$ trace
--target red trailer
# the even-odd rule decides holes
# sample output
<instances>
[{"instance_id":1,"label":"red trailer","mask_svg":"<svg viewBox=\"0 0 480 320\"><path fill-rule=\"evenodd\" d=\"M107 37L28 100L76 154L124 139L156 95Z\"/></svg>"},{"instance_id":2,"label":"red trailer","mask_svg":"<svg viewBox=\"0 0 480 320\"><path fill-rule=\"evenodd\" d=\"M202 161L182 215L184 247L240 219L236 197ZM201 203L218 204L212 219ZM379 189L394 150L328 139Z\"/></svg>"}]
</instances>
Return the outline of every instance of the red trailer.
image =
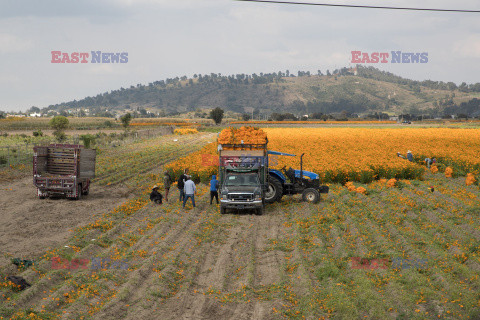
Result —
<instances>
[{"instance_id":1,"label":"red trailer","mask_svg":"<svg viewBox=\"0 0 480 320\"><path fill-rule=\"evenodd\" d=\"M78 200L81 196L89 194L90 181L95 175L95 168L96 150L91 149L87 149L82 145L58 144L51 144L47 146L35 146L33 160L33 182L37 189L37 194L40 199L55 195L64 195L68 198Z\"/></svg>"}]
</instances>

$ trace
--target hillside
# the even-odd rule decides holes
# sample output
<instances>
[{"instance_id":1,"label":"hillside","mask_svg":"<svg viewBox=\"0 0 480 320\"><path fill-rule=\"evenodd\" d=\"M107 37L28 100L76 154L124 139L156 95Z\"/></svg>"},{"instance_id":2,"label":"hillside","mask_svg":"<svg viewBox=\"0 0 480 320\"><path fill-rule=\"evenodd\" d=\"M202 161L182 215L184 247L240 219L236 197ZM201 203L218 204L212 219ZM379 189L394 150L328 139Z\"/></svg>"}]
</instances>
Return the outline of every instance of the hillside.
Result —
<instances>
[{"instance_id":1,"label":"hillside","mask_svg":"<svg viewBox=\"0 0 480 320\"><path fill-rule=\"evenodd\" d=\"M129 88L122 88L77 101L64 102L56 105L51 105L46 109L55 111L87 109L94 115L105 111L143 110L164 115L171 115L201 109L218 107L238 113L250 112L252 107L256 113L269 115L273 112L290 112L294 114L329 113L343 112L361 114L380 112L391 114L411 113L416 114L422 113L438 116L442 115L446 110L452 113L470 113L474 116L479 113L474 102L474 107L457 108L462 103L480 97L480 83L472 85L437 82L428 80L422 82L406 79L371 67L367 68L359 66L357 75L352 74L352 70L344 68L324 75L320 72L316 75L299 71L297 76L282 72L265 74L223 76L219 74L196 75L190 80L186 76L152 82L147 85L138 84Z\"/></svg>"}]
</instances>

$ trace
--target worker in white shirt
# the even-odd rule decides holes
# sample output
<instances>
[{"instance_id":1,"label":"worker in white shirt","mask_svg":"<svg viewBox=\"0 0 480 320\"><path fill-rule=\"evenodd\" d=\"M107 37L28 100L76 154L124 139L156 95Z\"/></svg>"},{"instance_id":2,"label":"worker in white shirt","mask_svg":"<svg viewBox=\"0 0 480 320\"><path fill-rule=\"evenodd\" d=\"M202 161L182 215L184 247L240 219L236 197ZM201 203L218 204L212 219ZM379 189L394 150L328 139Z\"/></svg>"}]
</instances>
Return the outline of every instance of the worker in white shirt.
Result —
<instances>
[{"instance_id":1,"label":"worker in white shirt","mask_svg":"<svg viewBox=\"0 0 480 320\"><path fill-rule=\"evenodd\" d=\"M185 205L189 197L190 199L191 197L193 207L195 207L195 201L194 196L196 191L196 187L194 182L192 181L190 176L188 174L187 176L187 180L185 181L184 190L185 196L184 194L183 204L183 208L185 208Z\"/></svg>"}]
</instances>

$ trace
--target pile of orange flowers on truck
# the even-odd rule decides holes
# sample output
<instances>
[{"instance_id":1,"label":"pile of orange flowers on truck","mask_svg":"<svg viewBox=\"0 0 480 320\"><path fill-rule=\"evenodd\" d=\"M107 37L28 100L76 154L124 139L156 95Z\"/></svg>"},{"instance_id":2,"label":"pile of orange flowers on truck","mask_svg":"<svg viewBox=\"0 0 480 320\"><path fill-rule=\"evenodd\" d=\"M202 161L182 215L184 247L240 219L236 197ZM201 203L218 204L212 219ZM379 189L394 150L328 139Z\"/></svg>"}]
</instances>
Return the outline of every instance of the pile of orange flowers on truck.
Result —
<instances>
[{"instance_id":1,"label":"pile of orange flowers on truck","mask_svg":"<svg viewBox=\"0 0 480 320\"><path fill-rule=\"evenodd\" d=\"M223 130L220 134L218 139L218 143L223 145L226 144L267 144L267 137L266 133L262 130L258 128L250 127L244 127L244 126L238 129L231 127Z\"/></svg>"}]
</instances>

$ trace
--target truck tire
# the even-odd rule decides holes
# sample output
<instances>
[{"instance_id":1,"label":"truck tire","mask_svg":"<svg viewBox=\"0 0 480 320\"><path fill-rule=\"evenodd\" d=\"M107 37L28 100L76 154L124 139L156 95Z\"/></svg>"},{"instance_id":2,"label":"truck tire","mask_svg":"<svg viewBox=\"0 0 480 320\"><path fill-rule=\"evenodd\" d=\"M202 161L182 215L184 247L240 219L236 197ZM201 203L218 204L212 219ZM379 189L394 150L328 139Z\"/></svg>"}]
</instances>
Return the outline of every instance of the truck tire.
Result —
<instances>
[{"instance_id":1,"label":"truck tire","mask_svg":"<svg viewBox=\"0 0 480 320\"><path fill-rule=\"evenodd\" d=\"M43 194L40 190L40 189L37 188L37 194L39 199L44 199L47 197L44 195Z\"/></svg>"},{"instance_id":2,"label":"truck tire","mask_svg":"<svg viewBox=\"0 0 480 320\"><path fill-rule=\"evenodd\" d=\"M318 203L320 199L320 194L316 189L310 188L306 188L302 193L302 197L303 201L313 203Z\"/></svg>"},{"instance_id":3,"label":"truck tire","mask_svg":"<svg viewBox=\"0 0 480 320\"><path fill-rule=\"evenodd\" d=\"M224 207L220 207L220 213L223 214L221 215L226 214L226 208Z\"/></svg>"},{"instance_id":4,"label":"truck tire","mask_svg":"<svg viewBox=\"0 0 480 320\"><path fill-rule=\"evenodd\" d=\"M265 194L265 202L268 203L274 203L275 201L279 201L283 195L283 187L281 183L277 178L270 176L269 177L267 184L268 188Z\"/></svg>"},{"instance_id":5,"label":"truck tire","mask_svg":"<svg viewBox=\"0 0 480 320\"><path fill-rule=\"evenodd\" d=\"M77 185L77 191L76 189L77 196L73 199L76 200L80 200L82 195L82 185L80 184Z\"/></svg>"},{"instance_id":6,"label":"truck tire","mask_svg":"<svg viewBox=\"0 0 480 320\"><path fill-rule=\"evenodd\" d=\"M256 208L255 210L255 214L258 215L263 215L264 211L264 207L263 206L259 208Z\"/></svg>"},{"instance_id":7,"label":"truck tire","mask_svg":"<svg viewBox=\"0 0 480 320\"><path fill-rule=\"evenodd\" d=\"M83 187L82 190L82 195L86 195L85 196L89 194L89 186L88 189L84 191L83 192Z\"/></svg>"}]
</instances>

